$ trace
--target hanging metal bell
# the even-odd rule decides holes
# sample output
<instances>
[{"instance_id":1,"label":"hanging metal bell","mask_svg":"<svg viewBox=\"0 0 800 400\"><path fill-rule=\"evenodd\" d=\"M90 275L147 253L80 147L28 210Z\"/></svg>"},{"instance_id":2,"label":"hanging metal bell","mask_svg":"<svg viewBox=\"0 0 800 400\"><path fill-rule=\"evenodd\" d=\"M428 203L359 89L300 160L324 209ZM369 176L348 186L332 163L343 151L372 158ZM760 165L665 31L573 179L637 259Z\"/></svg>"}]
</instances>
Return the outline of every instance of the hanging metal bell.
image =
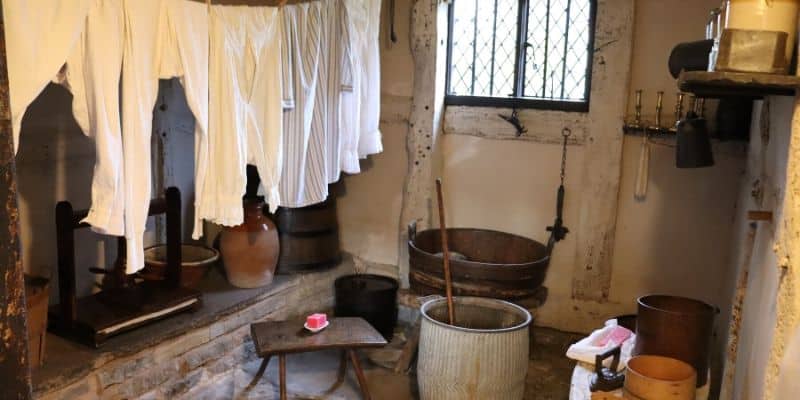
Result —
<instances>
[{"instance_id":1,"label":"hanging metal bell","mask_svg":"<svg viewBox=\"0 0 800 400\"><path fill-rule=\"evenodd\" d=\"M705 118L697 117L699 116L691 110L682 121L677 124L677 137L676 166L679 168L700 168L713 166L714 162L710 139Z\"/></svg>"}]
</instances>

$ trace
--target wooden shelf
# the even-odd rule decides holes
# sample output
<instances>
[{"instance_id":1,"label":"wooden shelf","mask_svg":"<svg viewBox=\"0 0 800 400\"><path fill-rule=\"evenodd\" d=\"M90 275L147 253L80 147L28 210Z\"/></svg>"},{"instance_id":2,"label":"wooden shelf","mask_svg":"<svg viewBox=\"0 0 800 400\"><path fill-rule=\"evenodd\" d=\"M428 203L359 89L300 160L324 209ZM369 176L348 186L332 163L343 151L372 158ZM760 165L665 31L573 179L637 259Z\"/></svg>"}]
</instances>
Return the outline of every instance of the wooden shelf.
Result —
<instances>
[{"instance_id":1,"label":"wooden shelf","mask_svg":"<svg viewBox=\"0 0 800 400\"><path fill-rule=\"evenodd\" d=\"M679 77L678 84L681 91L692 93L699 97L711 98L730 97L739 97L760 98L771 95L794 96L800 85L800 77L792 75L777 75L753 73L718 72L692 71L683 71Z\"/></svg>"}]
</instances>

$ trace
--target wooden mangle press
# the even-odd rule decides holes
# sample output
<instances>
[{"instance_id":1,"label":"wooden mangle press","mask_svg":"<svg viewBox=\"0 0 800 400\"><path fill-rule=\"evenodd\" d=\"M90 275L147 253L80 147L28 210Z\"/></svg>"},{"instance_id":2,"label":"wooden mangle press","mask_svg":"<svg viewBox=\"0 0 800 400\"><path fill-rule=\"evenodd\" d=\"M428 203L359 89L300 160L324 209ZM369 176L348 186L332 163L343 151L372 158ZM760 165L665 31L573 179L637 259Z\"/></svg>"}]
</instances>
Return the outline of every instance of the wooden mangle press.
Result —
<instances>
[{"instance_id":1,"label":"wooden mangle press","mask_svg":"<svg viewBox=\"0 0 800 400\"><path fill-rule=\"evenodd\" d=\"M97 293L78 299L76 291L75 230L90 226L81 222L88 215L88 210L75 211L70 203L65 201L59 202L56 207L57 251L58 255L59 303L49 309L49 330L57 335L98 348L110 337L172 315L199 307L201 303L201 292L181 286L181 204L180 191L172 186L165 191L165 196L150 201L148 216L166 214L167 269L165 279L160 281L138 279L125 274L126 241L124 237L118 237L117 259L112 270L88 268L90 271L104 275L103 289Z\"/></svg>"}]
</instances>

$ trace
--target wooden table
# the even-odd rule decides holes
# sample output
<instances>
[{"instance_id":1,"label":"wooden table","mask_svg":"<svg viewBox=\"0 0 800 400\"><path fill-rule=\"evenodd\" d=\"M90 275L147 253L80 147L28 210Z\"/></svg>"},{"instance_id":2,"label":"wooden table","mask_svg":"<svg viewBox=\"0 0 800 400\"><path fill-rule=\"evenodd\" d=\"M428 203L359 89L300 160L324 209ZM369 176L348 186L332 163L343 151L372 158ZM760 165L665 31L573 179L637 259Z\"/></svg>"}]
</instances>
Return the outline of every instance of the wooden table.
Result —
<instances>
[{"instance_id":1,"label":"wooden table","mask_svg":"<svg viewBox=\"0 0 800 400\"><path fill-rule=\"evenodd\" d=\"M348 356L353 365L364 399L370 400L366 379L360 364L356 350L360 348L382 347L388 343L371 325L361 318L332 318L328 327L317 333L312 333L303 328L303 321L260 322L251 325L251 332L257 354L264 359L253 381L254 383L261 379L272 356L279 355L280 400L287 400L286 385L286 355L292 353L299 353L331 349L341 349L342 353L337 381L326 393L330 393L343 383L346 371Z\"/></svg>"}]
</instances>

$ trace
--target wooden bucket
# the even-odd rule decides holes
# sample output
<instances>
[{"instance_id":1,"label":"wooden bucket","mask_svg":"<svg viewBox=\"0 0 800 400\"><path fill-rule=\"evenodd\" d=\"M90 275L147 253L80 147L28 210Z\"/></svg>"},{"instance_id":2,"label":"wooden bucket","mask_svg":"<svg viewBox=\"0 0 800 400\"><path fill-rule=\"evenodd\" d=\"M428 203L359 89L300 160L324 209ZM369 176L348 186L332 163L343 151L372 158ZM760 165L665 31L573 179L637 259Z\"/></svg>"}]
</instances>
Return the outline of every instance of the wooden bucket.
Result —
<instances>
[{"instance_id":1,"label":"wooden bucket","mask_svg":"<svg viewBox=\"0 0 800 400\"><path fill-rule=\"evenodd\" d=\"M694 400L696 395L696 386L697 375L695 369L689 364L679 360L667 357L648 355L632 357L628 362L625 374L624 393L624 398L634 400Z\"/></svg>"},{"instance_id":2,"label":"wooden bucket","mask_svg":"<svg viewBox=\"0 0 800 400\"><path fill-rule=\"evenodd\" d=\"M422 317L417 369L420 396L422 400L462 400L469 399L522 400L524 395L529 353L529 328L532 318L528 311L516 305L501 300L473 297L455 297L456 326L447 324L447 308L446 299L437 299L426 302L421 308Z\"/></svg>"},{"instance_id":3,"label":"wooden bucket","mask_svg":"<svg viewBox=\"0 0 800 400\"><path fill-rule=\"evenodd\" d=\"M277 270L278 274L288 274L310 272L328 269L337 265L341 262L341 255L338 231L338 222L335 199L331 196L323 203L301 208L279 208L276 212L274 218L279 233L280 251Z\"/></svg>"}]
</instances>

